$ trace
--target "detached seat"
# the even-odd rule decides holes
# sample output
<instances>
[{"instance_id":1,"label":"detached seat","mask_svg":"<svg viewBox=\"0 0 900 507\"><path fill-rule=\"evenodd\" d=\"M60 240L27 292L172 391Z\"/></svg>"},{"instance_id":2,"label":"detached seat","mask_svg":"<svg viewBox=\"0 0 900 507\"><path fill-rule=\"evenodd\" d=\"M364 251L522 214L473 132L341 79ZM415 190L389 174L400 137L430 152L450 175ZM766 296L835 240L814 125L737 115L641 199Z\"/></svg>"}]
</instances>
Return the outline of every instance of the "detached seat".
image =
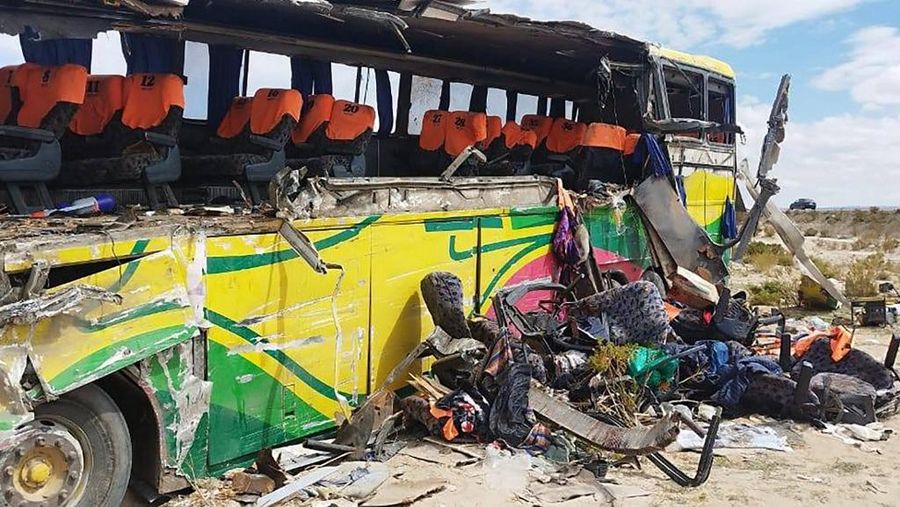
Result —
<instances>
[{"instance_id":1,"label":"detached seat","mask_svg":"<svg viewBox=\"0 0 900 507\"><path fill-rule=\"evenodd\" d=\"M339 177L362 177L366 175L366 166L365 155L373 134L376 114L375 109L370 106L345 100L335 100L331 95L318 95L310 97L313 102L292 135L292 165L305 165L312 175Z\"/></svg>"},{"instance_id":2,"label":"detached seat","mask_svg":"<svg viewBox=\"0 0 900 507\"><path fill-rule=\"evenodd\" d=\"M9 99L6 123L0 127L0 181L5 182L12 203L18 213L27 213L38 209L54 207L45 183L56 178L60 171L62 152L59 141L84 98L88 71L80 65L43 66L32 64L22 64L10 73L9 68L5 70L8 85L10 78L12 86L6 88ZM36 205L28 205L21 187L33 186L39 201Z\"/></svg>"},{"instance_id":3,"label":"detached seat","mask_svg":"<svg viewBox=\"0 0 900 507\"><path fill-rule=\"evenodd\" d=\"M161 207L158 190L162 191L168 206L176 206L177 202L169 184L178 180L181 175L181 160L178 142L184 108L184 83L179 76L171 74L152 74L146 73L127 76L123 84L124 104L121 117L121 133L109 152L97 158L77 158L67 161L60 182L64 184L88 185L125 184L140 181L144 186L150 206L154 208Z\"/></svg>"},{"instance_id":4,"label":"detached seat","mask_svg":"<svg viewBox=\"0 0 900 507\"><path fill-rule=\"evenodd\" d=\"M186 178L195 181L229 181L234 179L243 180L248 184L253 201L258 203L264 198L265 188L276 173L285 167L287 161L285 147L300 118L303 100L299 92L291 89L259 89L252 99L240 97L234 99L207 147L207 153L184 157Z\"/></svg>"}]
</instances>

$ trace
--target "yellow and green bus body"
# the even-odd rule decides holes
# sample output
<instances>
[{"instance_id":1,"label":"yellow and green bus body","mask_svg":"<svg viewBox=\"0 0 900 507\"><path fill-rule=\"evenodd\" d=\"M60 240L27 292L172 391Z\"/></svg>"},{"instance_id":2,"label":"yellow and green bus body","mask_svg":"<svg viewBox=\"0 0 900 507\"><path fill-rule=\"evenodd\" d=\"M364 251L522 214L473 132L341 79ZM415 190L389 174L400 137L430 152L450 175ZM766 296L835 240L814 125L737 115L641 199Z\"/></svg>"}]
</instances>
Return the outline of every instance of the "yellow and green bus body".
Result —
<instances>
[{"instance_id":1,"label":"yellow and green bus body","mask_svg":"<svg viewBox=\"0 0 900 507\"><path fill-rule=\"evenodd\" d=\"M113 241L99 235L86 244L45 249L6 259L7 272L23 272L39 261L57 267L124 262L50 289L52 293L76 285L91 285L122 295L122 304L86 301L76 310L28 325L8 326L4 331L0 368L7 379L21 369L27 354L41 382L26 396L49 399L115 373L127 372L143 389L155 414L164 467L192 477L215 475L252 460L259 450L332 429L342 407L358 405L406 354L434 329L418 290L421 279L432 271L448 271L462 279L467 313L490 313L490 299L500 288L530 280L557 279L559 268L550 250L558 212L555 206L534 207L300 220L293 224L311 239L324 260L343 267L323 275L314 271L277 233L208 235L196 231L165 236L141 236ZM598 264L637 279L651 262L637 212L600 207L586 215ZM0 433L7 435L28 418L26 413L0 418Z\"/></svg>"}]
</instances>

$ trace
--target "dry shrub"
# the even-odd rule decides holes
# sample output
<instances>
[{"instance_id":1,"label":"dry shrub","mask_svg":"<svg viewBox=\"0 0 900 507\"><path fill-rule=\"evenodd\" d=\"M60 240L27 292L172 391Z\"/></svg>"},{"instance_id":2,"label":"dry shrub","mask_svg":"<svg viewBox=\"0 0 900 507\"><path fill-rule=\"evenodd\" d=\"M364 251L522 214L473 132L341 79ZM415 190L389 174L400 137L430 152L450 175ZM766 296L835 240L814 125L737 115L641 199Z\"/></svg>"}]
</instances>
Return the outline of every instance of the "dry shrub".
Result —
<instances>
[{"instance_id":1,"label":"dry shrub","mask_svg":"<svg viewBox=\"0 0 900 507\"><path fill-rule=\"evenodd\" d=\"M751 286L748 290L750 304L756 306L796 306L798 303L798 295L799 283L795 281L769 280L760 285Z\"/></svg>"},{"instance_id":2,"label":"dry shrub","mask_svg":"<svg viewBox=\"0 0 900 507\"><path fill-rule=\"evenodd\" d=\"M784 266L788 267L793 265L793 256L788 252L781 245L758 242L751 242L748 248L746 256L746 262L754 267L758 270L763 272L771 270L774 266Z\"/></svg>"},{"instance_id":3,"label":"dry shrub","mask_svg":"<svg viewBox=\"0 0 900 507\"><path fill-rule=\"evenodd\" d=\"M840 278L840 272L836 265L832 263L821 257L815 256L811 256L812 261L827 278Z\"/></svg>"},{"instance_id":4,"label":"dry shrub","mask_svg":"<svg viewBox=\"0 0 900 507\"><path fill-rule=\"evenodd\" d=\"M856 260L849 266L846 279L846 294L851 297L868 297L878 295L877 281L890 278L896 268L893 264L886 259L884 255L880 253L876 253L864 258Z\"/></svg>"},{"instance_id":5,"label":"dry shrub","mask_svg":"<svg viewBox=\"0 0 900 507\"><path fill-rule=\"evenodd\" d=\"M885 251L892 252L900 248L900 240L892 237L883 239L885 240L882 243L881 248Z\"/></svg>"}]
</instances>

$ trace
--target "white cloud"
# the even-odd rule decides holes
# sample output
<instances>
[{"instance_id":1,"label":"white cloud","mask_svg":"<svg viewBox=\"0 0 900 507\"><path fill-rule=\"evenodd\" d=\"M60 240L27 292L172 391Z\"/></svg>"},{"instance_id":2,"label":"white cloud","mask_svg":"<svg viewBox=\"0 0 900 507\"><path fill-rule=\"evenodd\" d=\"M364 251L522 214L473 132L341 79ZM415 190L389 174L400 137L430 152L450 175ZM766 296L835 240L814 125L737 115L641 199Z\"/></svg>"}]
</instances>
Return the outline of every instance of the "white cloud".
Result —
<instances>
[{"instance_id":1,"label":"white cloud","mask_svg":"<svg viewBox=\"0 0 900 507\"><path fill-rule=\"evenodd\" d=\"M563 2L551 2L544 0L483 0L482 4L497 12L509 12L541 19L576 19L584 21L600 29L611 30L638 38L686 49L702 44L720 42L739 48L761 43L771 31L801 22L818 19L853 8L866 0L671 0L667 1L653 0L570 0Z\"/></svg>"},{"instance_id":2,"label":"white cloud","mask_svg":"<svg viewBox=\"0 0 900 507\"><path fill-rule=\"evenodd\" d=\"M845 62L824 71L814 79L814 85L821 89L833 91L848 91L854 100L867 109L876 109L886 106L900 105L900 29L888 26L871 26L858 31L847 39L850 51Z\"/></svg>"},{"instance_id":3,"label":"white cloud","mask_svg":"<svg viewBox=\"0 0 900 507\"><path fill-rule=\"evenodd\" d=\"M822 206L851 206L860 205L897 206L900 202L900 158L885 151L883 147L900 146L900 115L888 115L877 117L847 113L809 122L789 122L779 161L771 175L777 179L782 190L775 200L784 206L800 197L812 197ZM769 104L752 97L742 97L739 101L738 115L741 124L747 132L747 144L742 147L742 156L746 156L751 164L751 172L755 173L756 166L770 108Z\"/></svg>"}]
</instances>

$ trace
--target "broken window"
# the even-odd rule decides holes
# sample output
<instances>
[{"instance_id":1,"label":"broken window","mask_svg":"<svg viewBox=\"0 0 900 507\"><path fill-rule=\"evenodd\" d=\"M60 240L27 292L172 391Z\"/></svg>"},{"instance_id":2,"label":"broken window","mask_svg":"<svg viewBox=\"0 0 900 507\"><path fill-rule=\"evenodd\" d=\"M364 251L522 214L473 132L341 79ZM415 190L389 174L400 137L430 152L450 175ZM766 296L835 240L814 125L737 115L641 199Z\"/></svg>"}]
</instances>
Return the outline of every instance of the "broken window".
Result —
<instances>
[{"instance_id":1,"label":"broken window","mask_svg":"<svg viewBox=\"0 0 900 507\"><path fill-rule=\"evenodd\" d=\"M666 86L671 118L694 119L704 119L703 109L702 76L698 74L679 68L665 68ZM678 135L700 138L700 132L686 132Z\"/></svg>"},{"instance_id":2,"label":"broken window","mask_svg":"<svg viewBox=\"0 0 900 507\"><path fill-rule=\"evenodd\" d=\"M710 78L708 86L708 120L714 122L724 125L730 125L735 123L734 104L734 85ZM717 132L709 133L709 141L716 143L733 145L735 142L735 137L733 133Z\"/></svg>"}]
</instances>

